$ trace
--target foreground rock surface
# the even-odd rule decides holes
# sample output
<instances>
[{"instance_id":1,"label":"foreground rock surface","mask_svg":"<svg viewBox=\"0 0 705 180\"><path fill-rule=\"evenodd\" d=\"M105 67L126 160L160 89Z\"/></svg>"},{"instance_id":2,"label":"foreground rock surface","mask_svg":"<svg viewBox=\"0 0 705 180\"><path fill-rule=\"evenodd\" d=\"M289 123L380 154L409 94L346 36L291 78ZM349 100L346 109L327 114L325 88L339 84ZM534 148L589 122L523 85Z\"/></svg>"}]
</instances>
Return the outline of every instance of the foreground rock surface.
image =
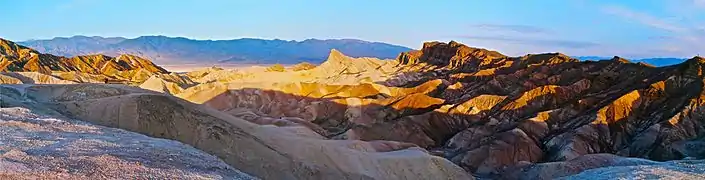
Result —
<instances>
[{"instance_id":1,"label":"foreground rock surface","mask_svg":"<svg viewBox=\"0 0 705 180\"><path fill-rule=\"evenodd\" d=\"M502 173L502 179L615 179L626 178L649 179L701 179L705 178L705 160L680 160L665 162L659 162L637 158L630 158L618 156L611 154L591 154L578 157L568 161L541 163L534 164L527 162L522 163L522 165L506 169Z\"/></svg>"},{"instance_id":2,"label":"foreground rock surface","mask_svg":"<svg viewBox=\"0 0 705 180\"><path fill-rule=\"evenodd\" d=\"M705 162L701 160L697 161L687 160L682 160L678 161L666 162L660 163L656 162L640 165L612 166L598 168L580 172L579 174L561 178L559 179L593 179L608 180L618 178L652 179L705 179Z\"/></svg>"},{"instance_id":3,"label":"foreground rock surface","mask_svg":"<svg viewBox=\"0 0 705 180\"><path fill-rule=\"evenodd\" d=\"M140 134L118 129L99 126L59 116L38 115L29 109L17 107L0 109L0 179L257 179L231 167L218 158L191 147L175 141L148 137Z\"/></svg>"}]
</instances>

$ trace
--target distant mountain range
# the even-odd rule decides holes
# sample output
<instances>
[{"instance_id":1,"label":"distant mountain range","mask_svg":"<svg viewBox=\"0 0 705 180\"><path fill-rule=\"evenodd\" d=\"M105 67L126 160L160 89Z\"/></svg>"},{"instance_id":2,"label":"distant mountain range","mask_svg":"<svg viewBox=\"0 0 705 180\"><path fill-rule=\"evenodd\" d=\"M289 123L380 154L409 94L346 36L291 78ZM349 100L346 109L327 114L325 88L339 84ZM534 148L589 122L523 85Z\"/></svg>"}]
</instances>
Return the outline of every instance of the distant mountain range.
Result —
<instances>
[{"instance_id":1,"label":"distant mountain range","mask_svg":"<svg viewBox=\"0 0 705 180\"><path fill-rule=\"evenodd\" d=\"M119 37L81 36L59 37L47 40L33 40L18 42L17 43L44 53L69 57L81 55L100 54L115 56L122 54L132 54L151 59L156 63L165 65L174 64L209 63L260 64L295 64L301 62L321 63L326 59L331 49L336 49L352 57L373 57L383 59L396 58L400 53L413 50L407 47L378 42L371 42L353 39L330 39L326 40L310 39L301 41L271 40L247 38L228 40L197 40L180 37L152 36L143 36L132 39ZM629 61L646 63L656 66L665 66L677 64L683 62L687 58L644 58ZM576 56L572 58L583 60L601 60L612 59L612 57L590 56Z\"/></svg>"},{"instance_id":2,"label":"distant mountain range","mask_svg":"<svg viewBox=\"0 0 705 180\"><path fill-rule=\"evenodd\" d=\"M326 59L331 49L336 49L352 57L374 57L383 59L394 58L400 53L412 50L406 47L384 43L350 39L332 39L328 40L310 39L302 41L268 40L247 38L228 40L197 40L178 37L154 36L146 36L130 39L119 37L79 36L64 38L60 37L47 40L34 40L18 42L20 44L35 49L40 52L63 56L74 56L100 53L115 56L122 54L132 54L148 58L159 64L210 63L254 63L269 64L273 63L292 64L303 62L319 63Z\"/></svg>"},{"instance_id":3,"label":"distant mountain range","mask_svg":"<svg viewBox=\"0 0 705 180\"><path fill-rule=\"evenodd\" d=\"M678 64L683 62L687 60L687 58L642 58L644 59L640 59L628 60L636 63L641 62L649 64L656 66L668 66ZM588 56L577 56L573 58L585 61L586 60L603 60L612 59L613 57Z\"/></svg>"}]
</instances>

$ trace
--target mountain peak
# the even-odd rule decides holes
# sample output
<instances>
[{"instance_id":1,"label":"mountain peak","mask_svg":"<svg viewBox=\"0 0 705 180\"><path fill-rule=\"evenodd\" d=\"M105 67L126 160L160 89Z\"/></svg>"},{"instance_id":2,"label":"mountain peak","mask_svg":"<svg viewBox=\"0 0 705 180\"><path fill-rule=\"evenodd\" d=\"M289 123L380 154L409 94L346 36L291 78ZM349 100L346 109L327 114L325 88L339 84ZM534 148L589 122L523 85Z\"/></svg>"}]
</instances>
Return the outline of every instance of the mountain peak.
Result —
<instances>
[{"instance_id":1,"label":"mountain peak","mask_svg":"<svg viewBox=\"0 0 705 180\"><path fill-rule=\"evenodd\" d=\"M80 38L84 39L97 38L103 38L99 36L88 37L90 36L78 35L76 35L69 38Z\"/></svg>"},{"instance_id":2,"label":"mountain peak","mask_svg":"<svg viewBox=\"0 0 705 180\"><path fill-rule=\"evenodd\" d=\"M348 61L351 59L350 57L335 49L331 49L328 57L326 61L327 62L341 62Z\"/></svg>"},{"instance_id":3,"label":"mountain peak","mask_svg":"<svg viewBox=\"0 0 705 180\"><path fill-rule=\"evenodd\" d=\"M624 58L618 56L615 56L609 60L611 61L621 63L632 63L632 62Z\"/></svg>"},{"instance_id":4,"label":"mountain peak","mask_svg":"<svg viewBox=\"0 0 705 180\"><path fill-rule=\"evenodd\" d=\"M110 37L94 36L76 35L73 36L67 37L55 37L51 39L47 40L37 40L37 39L28 41L50 41L63 40L80 40L84 41L91 40L95 40L110 39L114 39L119 37ZM29 42L27 41L25 41L25 42Z\"/></svg>"},{"instance_id":5,"label":"mountain peak","mask_svg":"<svg viewBox=\"0 0 705 180\"><path fill-rule=\"evenodd\" d=\"M15 45L15 43L11 41L1 38L0 39L0 45L6 46Z\"/></svg>"},{"instance_id":6,"label":"mountain peak","mask_svg":"<svg viewBox=\"0 0 705 180\"><path fill-rule=\"evenodd\" d=\"M696 56L690 59L694 60L692 61L696 61L701 64L704 63L705 63L705 58L704 58L700 56Z\"/></svg>"},{"instance_id":7,"label":"mountain peak","mask_svg":"<svg viewBox=\"0 0 705 180\"><path fill-rule=\"evenodd\" d=\"M445 43L436 41L425 42L422 49L403 53L399 55L398 60L404 64L412 64L421 62L439 66L459 66L465 64L470 61L487 61L506 57L506 56L498 52L480 48L470 47L455 41L450 41L449 43Z\"/></svg>"},{"instance_id":8,"label":"mountain peak","mask_svg":"<svg viewBox=\"0 0 705 180\"><path fill-rule=\"evenodd\" d=\"M39 53L33 49L20 45L8 40L1 38L0 39L0 54L17 58L21 59L22 58L30 56L32 53L37 54Z\"/></svg>"},{"instance_id":9,"label":"mountain peak","mask_svg":"<svg viewBox=\"0 0 705 180\"><path fill-rule=\"evenodd\" d=\"M523 66L534 65L540 65L557 64L571 62L578 62L580 61L576 59L562 53L556 52L551 53L531 54L519 57L518 58Z\"/></svg>"},{"instance_id":10,"label":"mountain peak","mask_svg":"<svg viewBox=\"0 0 705 180\"><path fill-rule=\"evenodd\" d=\"M699 56L695 56L695 57L689 59L679 65L679 68L681 72L691 77L703 78L704 75L705 77L705 58Z\"/></svg>"},{"instance_id":11,"label":"mountain peak","mask_svg":"<svg viewBox=\"0 0 705 180\"><path fill-rule=\"evenodd\" d=\"M331 49L329 55L330 56L345 56L344 54L336 49Z\"/></svg>"},{"instance_id":12,"label":"mountain peak","mask_svg":"<svg viewBox=\"0 0 705 180\"><path fill-rule=\"evenodd\" d=\"M694 56L694 57L689 59L682 63L683 64L685 64L687 66L698 66L705 65L705 58L698 56Z\"/></svg>"}]
</instances>

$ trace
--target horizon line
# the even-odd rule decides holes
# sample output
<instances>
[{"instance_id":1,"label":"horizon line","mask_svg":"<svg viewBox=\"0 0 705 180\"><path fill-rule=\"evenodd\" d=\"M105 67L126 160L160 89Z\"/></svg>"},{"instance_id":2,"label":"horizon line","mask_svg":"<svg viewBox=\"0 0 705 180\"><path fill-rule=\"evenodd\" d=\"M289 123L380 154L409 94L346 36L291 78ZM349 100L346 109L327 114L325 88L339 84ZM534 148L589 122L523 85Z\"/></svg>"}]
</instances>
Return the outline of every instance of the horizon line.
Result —
<instances>
[{"instance_id":1,"label":"horizon line","mask_svg":"<svg viewBox=\"0 0 705 180\"><path fill-rule=\"evenodd\" d=\"M11 40L17 42L44 41L45 41L63 38L63 39L67 39L79 37L84 37L91 38L95 37L104 38L117 38L130 39L130 40L139 38L144 37L163 37L175 39L180 38L191 40L200 41L221 41L242 40L247 39L262 40L277 41L297 42L301 42L309 40L319 40L323 41L330 40L350 40L361 41L371 43L380 43L403 47L413 49L413 48L402 45L387 42L379 41L369 40L358 38L317 38L295 39L269 38L265 37L243 36L232 38L225 38L221 39L213 38L201 39L192 37L180 36L175 36L152 34L147 35L131 36L112 36L90 35L83 35L61 36L56 36L49 38L33 38L25 40Z\"/></svg>"}]
</instances>

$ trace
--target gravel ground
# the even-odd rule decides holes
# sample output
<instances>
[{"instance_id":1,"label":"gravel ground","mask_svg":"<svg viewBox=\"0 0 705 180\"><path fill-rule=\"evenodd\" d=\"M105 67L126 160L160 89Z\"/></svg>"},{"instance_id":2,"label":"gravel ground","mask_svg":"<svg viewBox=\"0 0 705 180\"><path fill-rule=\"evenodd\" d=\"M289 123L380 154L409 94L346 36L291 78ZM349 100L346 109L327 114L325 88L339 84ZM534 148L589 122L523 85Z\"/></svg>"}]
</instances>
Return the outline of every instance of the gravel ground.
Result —
<instances>
[{"instance_id":1,"label":"gravel ground","mask_svg":"<svg viewBox=\"0 0 705 180\"><path fill-rule=\"evenodd\" d=\"M148 137L140 134L118 129L99 126L71 119L38 115L28 109L16 107L12 108L0 108L0 179L257 179L231 167L216 157L189 146L176 141Z\"/></svg>"}]
</instances>

